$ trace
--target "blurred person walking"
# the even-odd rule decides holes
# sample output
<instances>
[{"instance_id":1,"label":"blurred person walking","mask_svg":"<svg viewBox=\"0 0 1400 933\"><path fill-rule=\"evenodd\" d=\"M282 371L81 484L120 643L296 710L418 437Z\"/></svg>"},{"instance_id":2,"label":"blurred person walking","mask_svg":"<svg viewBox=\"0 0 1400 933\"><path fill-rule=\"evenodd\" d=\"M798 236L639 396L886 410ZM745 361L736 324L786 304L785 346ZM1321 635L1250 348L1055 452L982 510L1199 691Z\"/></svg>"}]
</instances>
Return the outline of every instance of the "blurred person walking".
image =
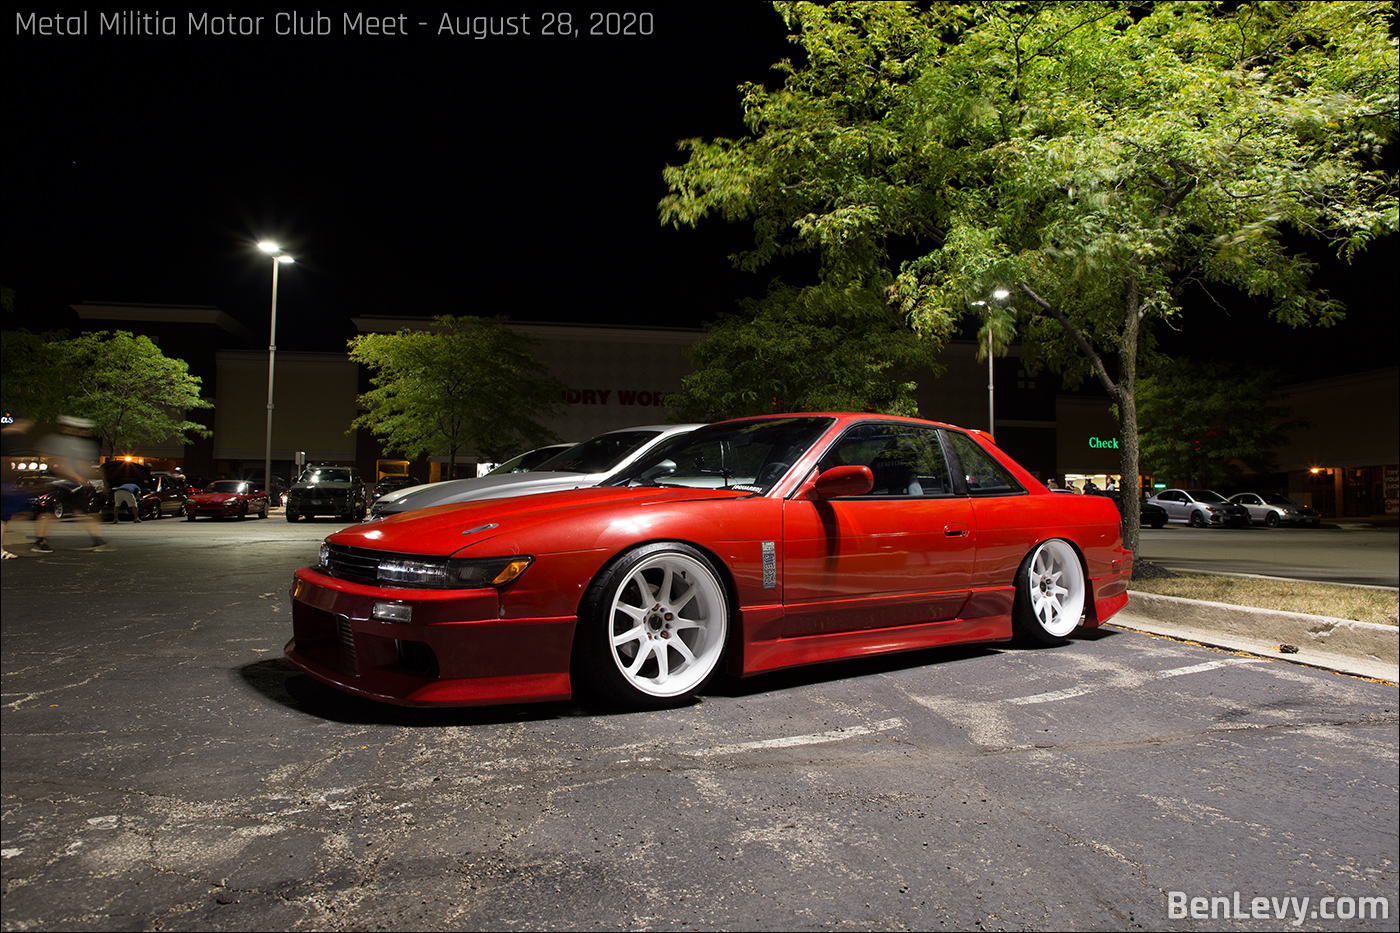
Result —
<instances>
[{"instance_id":1,"label":"blurred person walking","mask_svg":"<svg viewBox=\"0 0 1400 933\"><path fill-rule=\"evenodd\" d=\"M24 413L7 413L6 420L0 433L0 468L3 472L0 482L0 559L12 559L19 555L8 550L5 545L10 543L11 522L19 516L29 513L29 497L17 484L19 471L16 464L21 455L28 452L27 435L33 423Z\"/></svg>"},{"instance_id":2,"label":"blurred person walking","mask_svg":"<svg viewBox=\"0 0 1400 933\"><path fill-rule=\"evenodd\" d=\"M88 483L99 453L96 441L91 436L92 420L63 415L59 420L59 430L41 439L37 446L46 456L50 473L78 483ZM38 539L31 550L40 553L52 553L53 549L46 539L46 534L54 519L52 513L45 512L36 517ZM106 541L96 533L97 525L92 515L80 510L74 514L91 538L91 550L102 550L106 548Z\"/></svg>"}]
</instances>

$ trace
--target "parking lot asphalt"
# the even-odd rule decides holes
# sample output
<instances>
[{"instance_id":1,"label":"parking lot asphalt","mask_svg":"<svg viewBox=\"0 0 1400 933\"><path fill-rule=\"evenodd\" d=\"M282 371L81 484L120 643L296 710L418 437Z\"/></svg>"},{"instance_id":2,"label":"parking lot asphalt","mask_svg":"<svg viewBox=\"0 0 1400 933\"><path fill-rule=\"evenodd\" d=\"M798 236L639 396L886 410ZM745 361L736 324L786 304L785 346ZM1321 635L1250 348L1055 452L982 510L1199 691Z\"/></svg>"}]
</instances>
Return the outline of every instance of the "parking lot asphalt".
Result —
<instances>
[{"instance_id":1,"label":"parking lot asphalt","mask_svg":"<svg viewBox=\"0 0 1400 933\"><path fill-rule=\"evenodd\" d=\"M1142 528L1137 556L1176 570L1270 576L1340 584L1400 587L1400 526L1349 522L1314 528L1194 528L1173 524L1161 529Z\"/></svg>"},{"instance_id":2,"label":"parking lot asphalt","mask_svg":"<svg viewBox=\"0 0 1400 933\"><path fill-rule=\"evenodd\" d=\"M280 518L234 522L155 522L107 529L112 550L90 553L72 522L49 536L57 551L3 564L3 924L5 929L892 929L1173 929L1170 896L1386 896L1395 910L1395 690L1384 684L1108 627L1045 651L973 646L812 667L719 685L695 705L653 714L601 713L572 702L465 710L406 710L362 701L319 686L285 663L291 570L311 560L335 521L290 525ZM1254 929L1259 923L1230 917L1210 928ZM1338 929L1314 914L1293 929Z\"/></svg>"}]
</instances>

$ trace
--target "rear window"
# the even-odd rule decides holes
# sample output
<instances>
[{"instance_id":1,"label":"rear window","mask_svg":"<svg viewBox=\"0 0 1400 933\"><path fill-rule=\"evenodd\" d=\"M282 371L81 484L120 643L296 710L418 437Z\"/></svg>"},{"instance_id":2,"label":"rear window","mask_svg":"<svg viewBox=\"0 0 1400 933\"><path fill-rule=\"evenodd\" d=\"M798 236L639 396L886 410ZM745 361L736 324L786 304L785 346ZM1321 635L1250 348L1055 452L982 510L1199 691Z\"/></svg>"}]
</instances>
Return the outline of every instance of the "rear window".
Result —
<instances>
[{"instance_id":1,"label":"rear window","mask_svg":"<svg viewBox=\"0 0 1400 933\"><path fill-rule=\"evenodd\" d=\"M1025 489L1006 468L971 437L960 432L948 431L946 435L954 454L958 460L970 495L986 496L1025 494Z\"/></svg>"}]
</instances>

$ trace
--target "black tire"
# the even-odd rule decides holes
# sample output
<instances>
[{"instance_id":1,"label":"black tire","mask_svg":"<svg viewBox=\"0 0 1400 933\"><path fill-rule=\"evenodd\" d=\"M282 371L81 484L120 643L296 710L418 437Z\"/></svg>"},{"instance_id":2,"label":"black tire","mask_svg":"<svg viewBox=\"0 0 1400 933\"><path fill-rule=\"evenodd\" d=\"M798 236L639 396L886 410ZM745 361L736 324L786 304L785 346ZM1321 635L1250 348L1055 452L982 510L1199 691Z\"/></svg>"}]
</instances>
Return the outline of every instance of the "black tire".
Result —
<instances>
[{"instance_id":1,"label":"black tire","mask_svg":"<svg viewBox=\"0 0 1400 933\"><path fill-rule=\"evenodd\" d=\"M285 514L286 516L286 520L290 523L298 522L299 516L295 511L288 509Z\"/></svg>"},{"instance_id":2,"label":"black tire","mask_svg":"<svg viewBox=\"0 0 1400 933\"><path fill-rule=\"evenodd\" d=\"M1265 526L1272 528L1276 528L1281 524L1281 520L1279 514L1271 511L1267 516L1265 520Z\"/></svg>"},{"instance_id":3,"label":"black tire","mask_svg":"<svg viewBox=\"0 0 1400 933\"><path fill-rule=\"evenodd\" d=\"M632 708L662 709L687 702L721 670L730 633L732 612L725 582L713 564L695 548L677 541L639 546L613 560L592 582L582 600L575 649L574 676L577 684L603 700Z\"/></svg>"},{"instance_id":4,"label":"black tire","mask_svg":"<svg viewBox=\"0 0 1400 933\"><path fill-rule=\"evenodd\" d=\"M1023 561L1017 573L1013 617L1013 631L1018 641L1029 646L1059 645L1078 627L1087 605L1087 576L1077 551L1064 539L1051 539L1034 547Z\"/></svg>"},{"instance_id":5,"label":"black tire","mask_svg":"<svg viewBox=\"0 0 1400 933\"><path fill-rule=\"evenodd\" d=\"M187 522L195 522L196 518L195 514L186 510L185 515Z\"/></svg>"},{"instance_id":6,"label":"black tire","mask_svg":"<svg viewBox=\"0 0 1400 933\"><path fill-rule=\"evenodd\" d=\"M1160 520L1153 521L1149 523L1152 528L1156 529L1160 529L1165 527L1168 522L1164 519L1158 519Z\"/></svg>"},{"instance_id":7,"label":"black tire","mask_svg":"<svg viewBox=\"0 0 1400 933\"><path fill-rule=\"evenodd\" d=\"M259 519L267 519L269 516L269 504L267 500L264 500L262 507L258 514Z\"/></svg>"},{"instance_id":8,"label":"black tire","mask_svg":"<svg viewBox=\"0 0 1400 933\"><path fill-rule=\"evenodd\" d=\"M1190 517L1189 523L1191 527L1207 527L1209 523L1204 517L1200 511L1193 511Z\"/></svg>"}]
</instances>

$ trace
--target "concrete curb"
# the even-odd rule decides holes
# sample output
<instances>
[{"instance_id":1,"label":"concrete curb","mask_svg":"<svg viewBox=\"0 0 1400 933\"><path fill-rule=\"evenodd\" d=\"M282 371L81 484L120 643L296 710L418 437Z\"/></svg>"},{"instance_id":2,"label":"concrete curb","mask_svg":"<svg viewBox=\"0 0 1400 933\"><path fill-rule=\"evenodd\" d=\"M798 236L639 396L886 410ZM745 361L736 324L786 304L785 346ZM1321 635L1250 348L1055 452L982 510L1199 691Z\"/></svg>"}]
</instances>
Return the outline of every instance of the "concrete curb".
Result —
<instances>
[{"instance_id":1,"label":"concrete curb","mask_svg":"<svg viewBox=\"0 0 1400 933\"><path fill-rule=\"evenodd\" d=\"M1246 607L1131 591L1129 605L1109 620L1111 625L1289 661L1400 684L1400 630L1392 626L1296 613ZM1297 653L1282 653L1281 645L1297 646Z\"/></svg>"}]
</instances>

